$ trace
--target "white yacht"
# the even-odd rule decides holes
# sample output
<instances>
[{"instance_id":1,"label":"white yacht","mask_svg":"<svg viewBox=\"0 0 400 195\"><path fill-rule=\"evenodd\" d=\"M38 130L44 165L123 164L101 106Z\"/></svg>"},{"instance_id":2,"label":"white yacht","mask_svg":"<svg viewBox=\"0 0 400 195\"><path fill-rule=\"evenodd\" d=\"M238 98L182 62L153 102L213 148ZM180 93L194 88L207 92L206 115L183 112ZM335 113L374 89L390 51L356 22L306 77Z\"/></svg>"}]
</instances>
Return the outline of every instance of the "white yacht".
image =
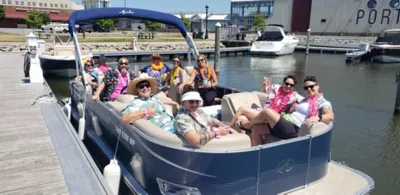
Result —
<instances>
[{"instance_id":1,"label":"white yacht","mask_svg":"<svg viewBox=\"0 0 400 195\"><path fill-rule=\"evenodd\" d=\"M282 25L268 25L268 26L265 32L263 32L261 27L257 29L258 33L258 39L253 42L250 51L251 54L255 54L276 55L283 55L292 54L299 42L297 38L293 35L285 34L284 29Z\"/></svg>"}]
</instances>

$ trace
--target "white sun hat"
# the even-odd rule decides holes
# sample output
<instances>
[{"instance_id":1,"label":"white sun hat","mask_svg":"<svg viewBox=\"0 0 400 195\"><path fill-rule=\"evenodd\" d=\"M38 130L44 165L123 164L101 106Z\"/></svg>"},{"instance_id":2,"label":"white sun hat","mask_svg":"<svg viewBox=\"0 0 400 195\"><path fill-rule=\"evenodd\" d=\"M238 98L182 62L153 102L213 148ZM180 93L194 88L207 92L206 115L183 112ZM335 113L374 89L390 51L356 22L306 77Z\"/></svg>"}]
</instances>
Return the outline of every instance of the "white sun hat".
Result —
<instances>
[{"instance_id":1,"label":"white sun hat","mask_svg":"<svg viewBox=\"0 0 400 195\"><path fill-rule=\"evenodd\" d=\"M200 102L200 106L204 105L203 104L203 100L198 92L194 91L190 91L192 92L188 92L184 94L183 95L181 101L184 102L182 101L195 100L199 100Z\"/></svg>"}]
</instances>

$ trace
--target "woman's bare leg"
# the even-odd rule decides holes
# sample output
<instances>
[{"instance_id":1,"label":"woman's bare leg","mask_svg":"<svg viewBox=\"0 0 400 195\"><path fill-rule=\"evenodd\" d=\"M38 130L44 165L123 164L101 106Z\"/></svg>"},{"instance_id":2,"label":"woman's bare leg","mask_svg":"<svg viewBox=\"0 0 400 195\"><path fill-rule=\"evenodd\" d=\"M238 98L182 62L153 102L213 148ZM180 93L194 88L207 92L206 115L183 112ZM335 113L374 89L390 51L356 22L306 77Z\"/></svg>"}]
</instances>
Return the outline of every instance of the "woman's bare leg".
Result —
<instances>
[{"instance_id":1,"label":"woman's bare leg","mask_svg":"<svg viewBox=\"0 0 400 195\"><path fill-rule=\"evenodd\" d=\"M259 111L256 110L251 108L245 107L240 107L233 117L230 123L229 124L230 127L234 127L239 118L239 116L244 116L249 120L251 120L259 114Z\"/></svg>"},{"instance_id":2,"label":"woman's bare leg","mask_svg":"<svg viewBox=\"0 0 400 195\"><path fill-rule=\"evenodd\" d=\"M257 124L252 128L251 141L251 146L255 146L262 145L263 143L263 137L264 137L270 134L270 132L269 128L267 124Z\"/></svg>"},{"instance_id":3,"label":"woman's bare leg","mask_svg":"<svg viewBox=\"0 0 400 195\"><path fill-rule=\"evenodd\" d=\"M280 119L281 115L275 111L269 108L266 108L258 114L253 120L251 120L247 126L252 127L256 124L260 124L268 122L272 129L275 126L279 119Z\"/></svg>"}]
</instances>

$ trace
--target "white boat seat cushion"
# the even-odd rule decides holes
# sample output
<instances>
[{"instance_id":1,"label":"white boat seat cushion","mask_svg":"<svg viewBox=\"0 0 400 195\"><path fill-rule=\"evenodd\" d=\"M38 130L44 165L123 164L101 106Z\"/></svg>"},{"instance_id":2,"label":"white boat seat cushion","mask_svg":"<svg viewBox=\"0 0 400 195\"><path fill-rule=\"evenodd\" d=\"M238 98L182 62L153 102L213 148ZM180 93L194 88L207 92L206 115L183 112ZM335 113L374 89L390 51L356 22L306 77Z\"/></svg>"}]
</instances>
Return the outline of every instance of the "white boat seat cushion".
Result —
<instances>
[{"instance_id":1,"label":"white boat seat cushion","mask_svg":"<svg viewBox=\"0 0 400 195\"><path fill-rule=\"evenodd\" d=\"M221 106L222 112L221 117L223 121L230 121L239 108L243 106L244 107L249 107L249 108L254 104L259 107L261 107L260 101L257 95L253 93L247 92L240 92L242 93L237 93L225 95L222 99Z\"/></svg>"}]
</instances>

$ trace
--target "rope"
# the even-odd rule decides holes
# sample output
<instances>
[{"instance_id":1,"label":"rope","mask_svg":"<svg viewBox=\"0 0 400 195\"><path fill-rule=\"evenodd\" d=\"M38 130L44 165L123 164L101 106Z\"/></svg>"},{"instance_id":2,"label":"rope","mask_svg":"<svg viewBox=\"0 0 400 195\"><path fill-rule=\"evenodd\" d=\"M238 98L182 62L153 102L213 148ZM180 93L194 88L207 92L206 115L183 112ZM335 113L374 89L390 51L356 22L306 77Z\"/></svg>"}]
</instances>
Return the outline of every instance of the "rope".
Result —
<instances>
[{"instance_id":1,"label":"rope","mask_svg":"<svg viewBox=\"0 0 400 195\"><path fill-rule=\"evenodd\" d=\"M120 141L120 139L122 132L122 121L120 127L117 127L117 133L119 128L119 132L116 148L114 154L114 159L116 159L116 157Z\"/></svg>"},{"instance_id":2,"label":"rope","mask_svg":"<svg viewBox=\"0 0 400 195\"><path fill-rule=\"evenodd\" d=\"M37 103L50 103L57 102L57 100L52 92L50 92L50 93L46 95L42 95L36 98L32 104L30 105L35 105Z\"/></svg>"}]
</instances>

